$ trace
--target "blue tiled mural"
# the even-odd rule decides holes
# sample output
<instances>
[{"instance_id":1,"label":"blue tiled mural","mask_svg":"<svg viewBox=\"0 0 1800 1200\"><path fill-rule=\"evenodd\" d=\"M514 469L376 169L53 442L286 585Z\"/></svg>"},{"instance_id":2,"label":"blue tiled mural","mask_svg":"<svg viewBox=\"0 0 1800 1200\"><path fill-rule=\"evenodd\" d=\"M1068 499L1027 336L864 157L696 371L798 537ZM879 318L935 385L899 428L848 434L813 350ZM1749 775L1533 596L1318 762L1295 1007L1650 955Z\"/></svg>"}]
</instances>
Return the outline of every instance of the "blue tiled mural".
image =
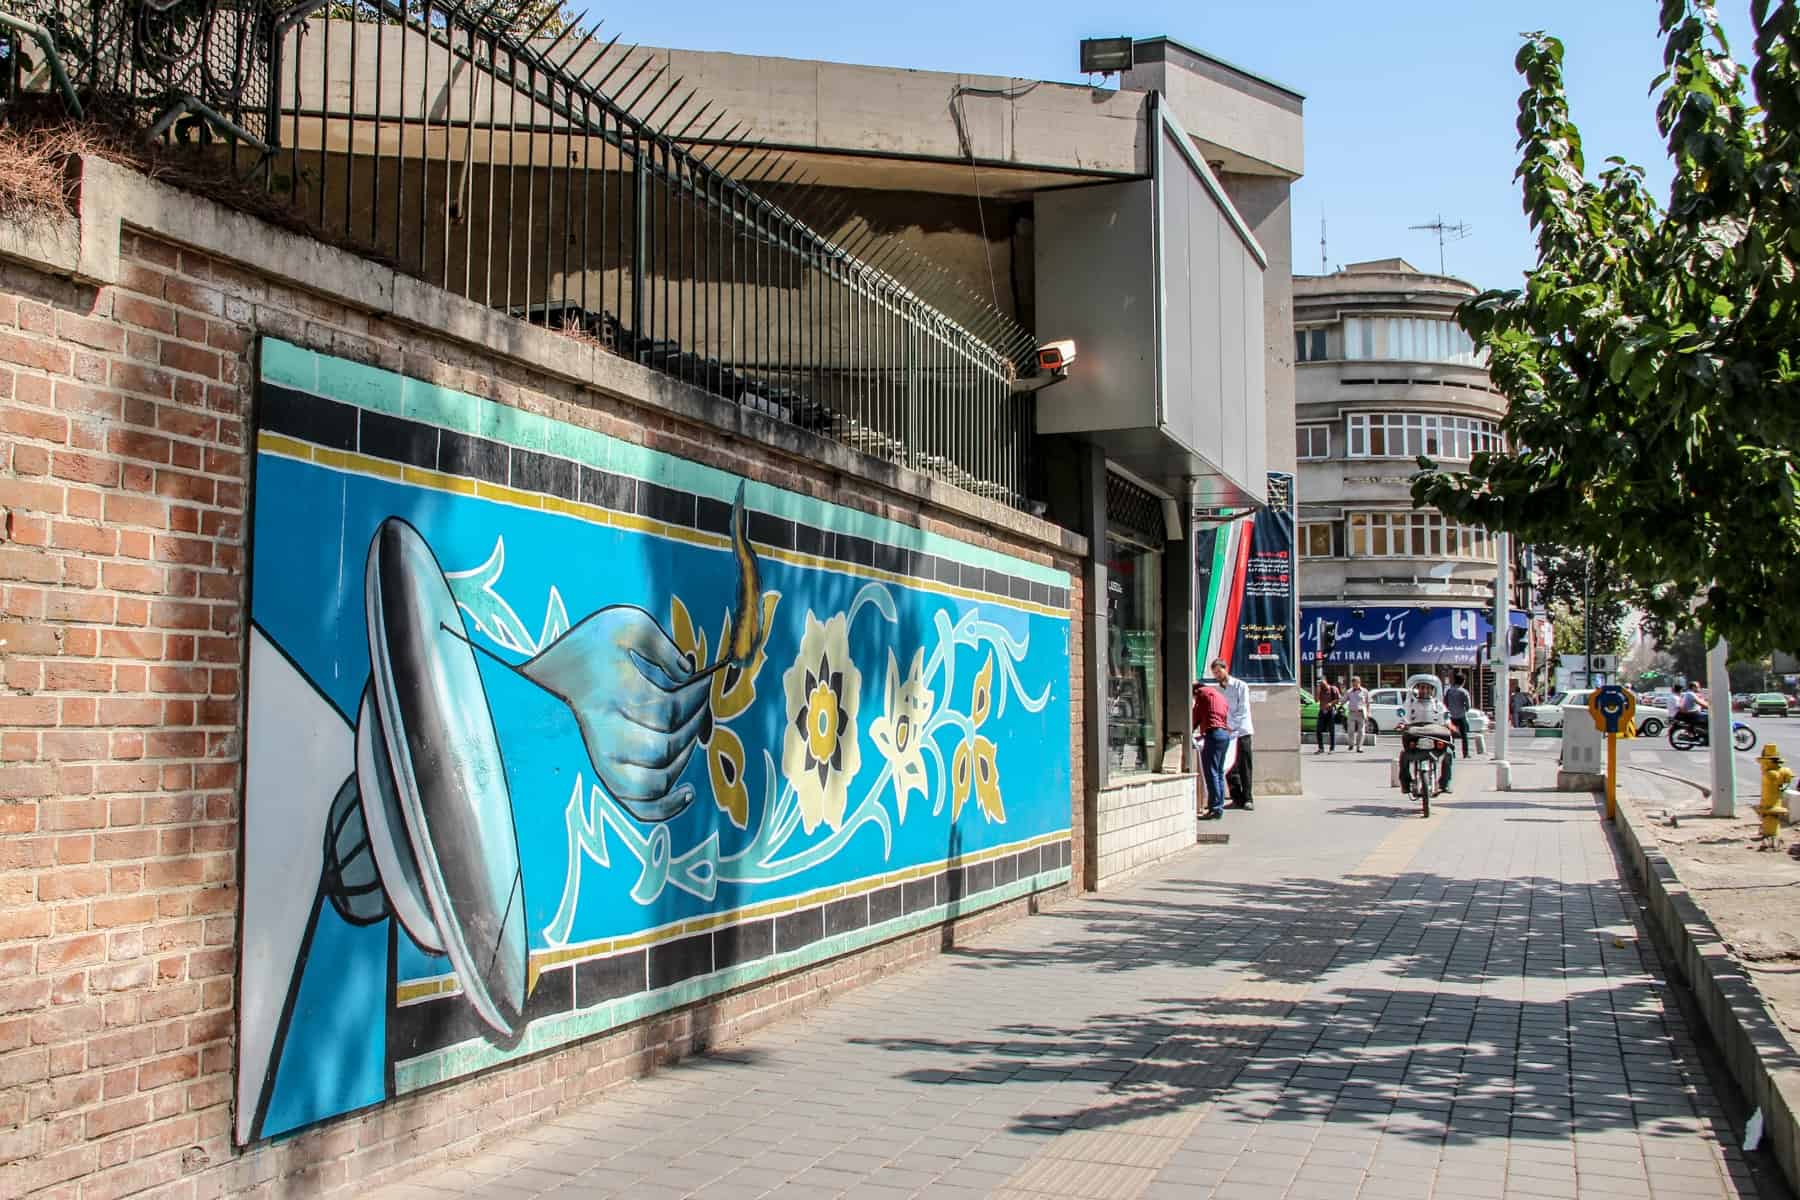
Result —
<instances>
[{"instance_id":1,"label":"blue tiled mural","mask_svg":"<svg viewBox=\"0 0 1800 1200\"><path fill-rule=\"evenodd\" d=\"M267 1138L1069 879L1069 578L1063 573L414 380L266 340L262 342L253 508L237 1139Z\"/></svg>"}]
</instances>

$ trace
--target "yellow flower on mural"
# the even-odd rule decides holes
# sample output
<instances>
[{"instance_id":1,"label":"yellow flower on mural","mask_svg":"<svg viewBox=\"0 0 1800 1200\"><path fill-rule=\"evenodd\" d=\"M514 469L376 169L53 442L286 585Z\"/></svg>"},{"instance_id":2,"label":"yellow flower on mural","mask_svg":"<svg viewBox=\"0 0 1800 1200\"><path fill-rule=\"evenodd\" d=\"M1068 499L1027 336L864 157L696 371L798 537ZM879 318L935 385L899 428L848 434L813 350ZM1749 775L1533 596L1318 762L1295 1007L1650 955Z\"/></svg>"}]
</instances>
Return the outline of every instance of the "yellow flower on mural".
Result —
<instances>
[{"instance_id":1,"label":"yellow flower on mural","mask_svg":"<svg viewBox=\"0 0 1800 1200\"><path fill-rule=\"evenodd\" d=\"M809 610L797 660L783 675L788 722L784 737L782 773L796 791L805 831L810 833L822 822L836 830L844 819L848 785L860 769L860 749L856 719L860 696L860 673L849 653L847 617L840 612L822 623Z\"/></svg>"},{"instance_id":2,"label":"yellow flower on mural","mask_svg":"<svg viewBox=\"0 0 1800 1200\"><path fill-rule=\"evenodd\" d=\"M747 827L749 798L743 774L744 749L738 735L727 726L715 724L707 746L707 764L715 803L739 830Z\"/></svg>"},{"instance_id":3,"label":"yellow flower on mural","mask_svg":"<svg viewBox=\"0 0 1800 1200\"><path fill-rule=\"evenodd\" d=\"M923 649L916 651L904 680L900 678L897 659L890 648L888 652L884 714L871 723L870 736L892 768L899 818L904 821L910 792L928 795L922 730L935 696L922 685Z\"/></svg>"},{"instance_id":4,"label":"yellow flower on mural","mask_svg":"<svg viewBox=\"0 0 1800 1200\"><path fill-rule=\"evenodd\" d=\"M974 744L974 758L973 785L977 803L989 820L995 823L1004 823L1006 818L1000 791L994 744L986 738L976 737Z\"/></svg>"},{"instance_id":5,"label":"yellow flower on mural","mask_svg":"<svg viewBox=\"0 0 1800 1200\"><path fill-rule=\"evenodd\" d=\"M762 593L760 629L762 633L755 644L754 656L748 667L740 667L734 663L728 663L713 676L710 699L713 716L718 721L729 721L740 715L750 707L756 696L755 681L766 661L767 632L771 627L780 596L777 591ZM722 653L728 644L732 628L731 614L726 613L718 642Z\"/></svg>"},{"instance_id":6,"label":"yellow flower on mural","mask_svg":"<svg viewBox=\"0 0 1800 1200\"><path fill-rule=\"evenodd\" d=\"M972 788L978 805L989 820L996 823L1005 823L1005 813L999 785L995 743L972 732L984 725L992 709L993 656L991 651L975 678L971 696L970 733L956 749L952 765L952 821L957 820Z\"/></svg>"},{"instance_id":7,"label":"yellow flower on mural","mask_svg":"<svg viewBox=\"0 0 1800 1200\"><path fill-rule=\"evenodd\" d=\"M707 645L705 634L695 626L685 605L678 596L671 595L671 637L676 646L690 661L696 670L706 667Z\"/></svg>"},{"instance_id":8,"label":"yellow flower on mural","mask_svg":"<svg viewBox=\"0 0 1800 1200\"><path fill-rule=\"evenodd\" d=\"M974 758L971 742L965 741L957 747L953 760L952 771L952 822L959 818L961 810L967 798L973 774Z\"/></svg>"},{"instance_id":9,"label":"yellow flower on mural","mask_svg":"<svg viewBox=\"0 0 1800 1200\"><path fill-rule=\"evenodd\" d=\"M993 655L990 651L982 667L976 676L972 693L970 714L973 728L980 729L990 714L992 701Z\"/></svg>"}]
</instances>

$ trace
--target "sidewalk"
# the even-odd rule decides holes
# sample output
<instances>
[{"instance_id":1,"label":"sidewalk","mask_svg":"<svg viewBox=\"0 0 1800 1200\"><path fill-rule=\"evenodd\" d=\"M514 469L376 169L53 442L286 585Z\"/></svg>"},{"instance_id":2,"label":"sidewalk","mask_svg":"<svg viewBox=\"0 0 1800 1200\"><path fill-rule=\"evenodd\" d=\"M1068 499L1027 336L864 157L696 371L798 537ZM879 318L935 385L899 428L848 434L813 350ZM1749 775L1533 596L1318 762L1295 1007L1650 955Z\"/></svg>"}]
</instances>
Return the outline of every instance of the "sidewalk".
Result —
<instances>
[{"instance_id":1,"label":"sidewalk","mask_svg":"<svg viewBox=\"0 0 1800 1200\"><path fill-rule=\"evenodd\" d=\"M1427 822L1390 790L1382 757L1306 754L1310 796L1262 801L1254 813L1228 813L1229 846L1195 848L1124 888L1003 927L923 967L846 995L810 1015L611 1093L520 1140L372 1195L379 1200L445 1200L446 1196L663 1197L1181 1197L1185 1200L1644 1197L1660 1200L1787 1195L1775 1175L1746 1165L1722 1119L1681 1020L1649 966L1590 798L1548 791L1554 767L1520 769L1515 793L1485 792L1492 770L1470 763Z\"/></svg>"}]
</instances>

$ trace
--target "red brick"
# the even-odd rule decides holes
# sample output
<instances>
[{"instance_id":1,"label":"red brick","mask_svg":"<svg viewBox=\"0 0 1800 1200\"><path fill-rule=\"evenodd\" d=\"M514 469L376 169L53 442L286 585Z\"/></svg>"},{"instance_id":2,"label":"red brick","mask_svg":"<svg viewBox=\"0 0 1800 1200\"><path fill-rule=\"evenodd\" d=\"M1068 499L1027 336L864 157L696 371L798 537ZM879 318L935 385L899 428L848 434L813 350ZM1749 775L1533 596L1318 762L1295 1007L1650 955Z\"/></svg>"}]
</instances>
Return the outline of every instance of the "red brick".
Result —
<instances>
[{"instance_id":1,"label":"red brick","mask_svg":"<svg viewBox=\"0 0 1800 1200\"><path fill-rule=\"evenodd\" d=\"M68 451L57 451L52 454L51 465L52 472L56 477L101 486L115 486L119 480L119 464L111 460Z\"/></svg>"},{"instance_id":2,"label":"red brick","mask_svg":"<svg viewBox=\"0 0 1800 1200\"><path fill-rule=\"evenodd\" d=\"M56 523L51 529L51 544L58 549L72 550L99 556L109 556L116 552L118 537L116 530L105 527L65 521Z\"/></svg>"},{"instance_id":3,"label":"red brick","mask_svg":"<svg viewBox=\"0 0 1800 1200\"><path fill-rule=\"evenodd\" d=\"M55 375L68 375L72 365L71 351L56 344L17 334L0 332L0 362L33 369Z\"/></svg>"},{"instance_id":4,"label":"red brick","mask_svg":"<svg viewBox=\"0 0 1800 1200\"><path fill-rule=\"evenodd\" d=\"M192 375L197 375L216 380L220 375L220 358L217 352L179 341L163 340L160 349L160 362L166 367Z\"/></svg>"},{"instance_id":5,"label":"red brick","mask_svg":"<svg viewBox=\"0 0 1800 1200\"><path fill-rule=\"evenodd\" d=\"M68 423L67 418L41 410L10 405L0 409L0 431L15 437L54 442L59 444L66 443L68 436Z\"/></svg>"},{"instance_id":6,"label":"red brick","mask_svg":"<svg viewBox=\"0 0 1800 1200\"><path fill-rule=\"evenodd\" d=\"M126 563L109 562L101 565L101 578L107 588L130 592L159 593L163 591L166 580L166 573L161 567Z\"/></svg>"},{"instance_id":7,"label":"red brick","mask_svg":"<svg viewBox=\"0 0 1800 1200\"><path fill-rule=\"evenodd\" d=\"M125 392L165 399L172 398L174 391L173 377L166 370L126 361L113 361L109 374L109 381L113 387Z\"/></svg>"},{"instance_id":8,"label":"red brick","mask_svg":"<svg viewBox=\"0 0 1800 1200\"><path fill-rule=\"evenodd\" d=\"M123 410L123 399L118 393L84 386L66 381L57 381L55 391L55 407L60 410L93 417L118 418Z\"/></svg>"},{"instance_id":9,"label":"red brick","mask_svg":"<svg viewBox=\"0 0 1800 1200\"><path fill-rule=\"evenodd\" d=\"M176 327L174 310L165 305L120 292L114 299L114 314L122 321L163 334L173 333Z\"/></svg>"},{"instance_id":10,"label":"red brick","mask_svg":"<svg viewBox=\"0 0 1800 1200\"><path fill-rule=\"evenodd\" d=\"M65 312L57 315L57 332L60 337L97 350L116 352L122 348L124 340L124 332L114 322L84 317Z\"/></svg>"}]
</instances>

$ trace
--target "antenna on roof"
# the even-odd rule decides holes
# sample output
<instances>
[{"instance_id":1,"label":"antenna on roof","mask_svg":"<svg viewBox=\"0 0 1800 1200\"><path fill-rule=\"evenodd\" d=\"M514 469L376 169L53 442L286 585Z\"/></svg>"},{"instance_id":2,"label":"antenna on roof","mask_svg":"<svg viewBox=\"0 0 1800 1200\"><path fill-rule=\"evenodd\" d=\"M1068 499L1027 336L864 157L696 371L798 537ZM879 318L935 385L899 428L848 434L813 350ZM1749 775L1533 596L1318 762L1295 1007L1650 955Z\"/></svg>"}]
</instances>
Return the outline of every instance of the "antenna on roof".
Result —
<instances>
[{"instance_id":1,"label":"antenna on roof","mask_svg":"<svg viewBox=\"0 0 1800 1200\"><path fill-rule=\"evenodd\" d=\"M1326 218L1322 212L1321 221L1320 252L1321 256L1321 276L1329 274L1327 250L1326 227Z\"/></svg>"},{"instance_id":2,"label":"antenna on roof","mask_svg":"<svg viewBox=\"0 0 1800 1200\"><path fill-rule=\"evenodd\" d=\"M1472 235L1472 226L1466 223L1446 223L1440 213L1433 222L1409 226L1411 230L1433 232L1437 238L1440 254L1440 274L1445 274L1445 264L1444 249L1446 242L1459 241Z\"/></svg>"}]
</instances>

